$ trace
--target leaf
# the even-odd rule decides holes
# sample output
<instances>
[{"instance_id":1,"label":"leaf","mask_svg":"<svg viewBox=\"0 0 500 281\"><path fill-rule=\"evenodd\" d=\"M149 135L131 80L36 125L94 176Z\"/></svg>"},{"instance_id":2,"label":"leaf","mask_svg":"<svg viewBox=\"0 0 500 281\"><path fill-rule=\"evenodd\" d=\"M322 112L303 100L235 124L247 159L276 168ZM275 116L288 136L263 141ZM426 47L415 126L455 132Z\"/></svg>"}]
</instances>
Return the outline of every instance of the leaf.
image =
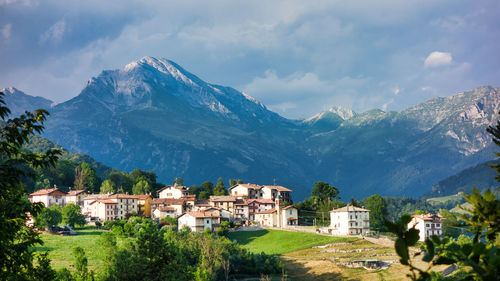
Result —
<instances>
[{"instance_id":1,"label":"leaf","mask_svg":"<svg viewBox=\"0 0 500 281\"><path fill-rule=\"evenodd\" d=\"M410 228L406 234L406 243L408 246L412 246L414 245L418 242L419 238L419 230L415 229L416 228Z\"/></svg>"},{"instance_id":2,"label":"leaf","mask_svg":"<svg viewBox=\"0 0 500 281\"><path fill-rule=\"evenodd\" d=\"M433 243L430 239L426 239L425 241L426 247L426 253L422 260L426 262L430 262L434 257L435 253L435 248Z\"/></svg>"},{"instance_id":3,"label":"leaf","mask_svg":"<svg viewBox=\"0 0 500 281\"><path fill-rule=\"evenodd\" d=\"M401 263L405 265L409 265L408 264L409 257L408 248L405 242L402 238L398 238L395 243L395 249L397 253L401 258Z\"/></svg>"},{"instance_id":4,"label":"leaf","mask_svg":"<svg viewBox=\"0 0 500 281\"><path fill-rule=\"evenodd\" d=\"M435 265L441 265L443 264L448 265L452 264L456 262L453 258L443 256L439 256L434 262Z\"/></svg>"}]
</instances>

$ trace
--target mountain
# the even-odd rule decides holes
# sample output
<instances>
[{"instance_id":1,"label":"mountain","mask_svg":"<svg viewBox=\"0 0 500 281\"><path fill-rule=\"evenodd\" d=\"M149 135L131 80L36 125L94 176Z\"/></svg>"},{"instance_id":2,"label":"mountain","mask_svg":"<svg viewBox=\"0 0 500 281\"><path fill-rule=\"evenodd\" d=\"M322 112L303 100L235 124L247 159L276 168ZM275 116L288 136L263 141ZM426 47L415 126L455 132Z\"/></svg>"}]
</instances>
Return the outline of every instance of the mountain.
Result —
<instances>
[{"instance_id":1,"label":"mountain","mask_svg":"<svg viewBox=\"0 0 500 281\"><path fill-rule=\"evenodd\" d=\"M429 191L432 185L467 168L493 159L495 147L485 129L496 120L500 102L500 87L482 87L444 98L436 98L399 112L387 112L376 110L359 113L340 108L334 108L302 121L288 120L269 110L262 104L249 96L232 88L208 83L169 60L146 57L119 70L107 70L90 80L78 96L51 108L51 116L47 121L44 137L70 150L90 155L104 164L127 171L135 169L154 170L161 182L170 182L176 177L183 177L188 184L199 184L206 180L215 181L218 177L235 179L240 178L247 182L280 184L294 189L295 201L308 196L315 181L327 181L340 189L342 198L362 198L375 193L390 196L419 196Z\"/></svg>"},{"instance_id":2,"label":"mountain","mask_svg":"<svg viewBox=\"0 0 500 281\"><path fill-rule=\"evenodd\" d=\"M347 120L357 115L354 111L340 107L334 107L326 111L325 111L313 116L302 121L302 124L313 133L318 133L330 131L335 129L346 120Z\"/></svg>"},{"instance_id":3,"label":"mountain","mask_svg":"<svg viewBox=\"0 0 500 281\"><path fill-rule=\"evenodd\" d=\"M459 192L470 193L474 187L477 187L480 191L492 188L496 188L500 185L495 179L498 175L495 170L490 167L491 164L498 164L498 159L493 161L489 161L466 169L452 176L446 178L438 182L432 186L431 191L425 194L425 197L447 196L456 194Z\"/></svg>"},{"instance_id":4,"label":"mountain","mask_svg":"<svg viewBox=\"0 0 500 281\"><path fill-rule=\"evenodd\" d=\"M90 155L108 165L127 171L137 168L155 171L161 182L170 182L176 177L183 177L187 183L198 184L206 180L215 181L218 177L229 178L241 178L245 180L272 183L275 179L278 184L291 186L303 184L296 189L305 191L300 196L307 195L304 188L307 178L302 164L309 161L306 155L296 142L297 135L301 134L294 123L269 110L258 101L232 88L206 83L170 60L146 57L136 62L129 64L122 70L105 71L90 80L78 96L53 108L43 136L70 150Z\"/></svg>"},{"instance_id":5,"label":"mountain","mask_svg":"<svg viewBox=\"0 0 500 281\"><path fill-rule=\"evenodd\" d=\"M5 94L4 99L9 106L12 116L18 116L22 114L26 111L33 111L37 109L49 109L53 103L51 100L46 99L42 97L35 97L28 95L21 91L12 87L0 89L0 92L3 92Z\"/></svg>"},{"instance_id":6,"label":"mountain","mask_svg":"<svg viewBox=\"0 0 500 281\"><path fill-rule=\"evenodd\" d=\"M357 197L372 194L419 196L426 192L435 183L464 169L492 159L495 147L486 131L487 126L495 122L500 102L500 88L488 87L481 87L476 89L445 98L436 98L399 112L384 112L380 110L374 110L359 114L343 122L337 129L308 138L306 145L309 149L308 153L318 160L317 172L324 180L334 183L343 190L354 190L349 193Z\"/></svg>"}]
</instances>

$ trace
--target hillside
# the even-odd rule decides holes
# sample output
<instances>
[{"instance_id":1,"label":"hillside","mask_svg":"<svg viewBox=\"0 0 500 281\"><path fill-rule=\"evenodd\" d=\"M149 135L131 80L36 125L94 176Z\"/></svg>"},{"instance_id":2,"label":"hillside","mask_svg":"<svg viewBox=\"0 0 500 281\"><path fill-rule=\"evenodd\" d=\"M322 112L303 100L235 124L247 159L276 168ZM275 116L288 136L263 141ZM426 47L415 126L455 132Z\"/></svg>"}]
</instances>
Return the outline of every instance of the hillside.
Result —
<instances>
[{"instance_id":1,"label":"hillside","mask_svg":"<svg viewBox=\"0 0 500 281\"><path fill-rule=\"evenodd\" d=\"M436 98L399 112L384 112L378 109L356 114L349 109L334 108L304 120L288 120L269 110L257 100L232 88L208 83L169 60L146 57L119 70L107 70L90 80L78 96L51 108L52 115L47 122L44 137L72 151L89 155L106 165L129 171L136 168L154 171L162 182L171 182L174 177L183 177L187 184L197 184L206 180L214 181L218 178L241 178L246 182L275 183L293 188L295 201L308 196L315 181L327 181L340 189L342 198L362 198L375 193L387 196L420 196L430 190L432 185L467 168L493 159L494 146L485 129L496 120L500 102L500 87L481 87L444 98Z\"/></svg>"}]
</instances>

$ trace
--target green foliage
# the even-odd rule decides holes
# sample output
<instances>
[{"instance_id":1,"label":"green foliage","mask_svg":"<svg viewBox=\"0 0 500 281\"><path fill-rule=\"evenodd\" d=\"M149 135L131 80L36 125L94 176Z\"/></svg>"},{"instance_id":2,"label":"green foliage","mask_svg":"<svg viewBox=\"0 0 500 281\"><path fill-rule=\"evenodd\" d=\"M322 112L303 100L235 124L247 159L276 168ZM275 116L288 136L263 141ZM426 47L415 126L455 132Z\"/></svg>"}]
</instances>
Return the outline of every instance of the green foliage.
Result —
<instances>
[{"instance_id":1,"label":"green foliage","mask_svg":"<svg viewBox=\"0 0 500 281\"><path fill-rule=\"evenodd\" d=\"M148 194L150 191L151 193L151 188L150 184L147 180L139 178L139 181L133 186L132 190L133 194Z\"/></svg>"},{"instance_id":2,"label":"green foliage","mask_svg":"<svg viewBox=\"0 0 500 281\"><path fill-rule=\"evenodd\" d=\"M174 180L173 184L175 185L182 186L184 185L184 181L183 178L179 177L176 177Z\"/></svg>"},{"instance_id":3,"label":"green foliage","mask_svg":"<svg viewBox=\"0 0 500 281\"><path fill-rule=\"evenodd\" d=\"M98 192L97 188L100 186L100 180L97 176L95 171L87 162L82 162L80 165L75 167L75 174L74 187L79 190L87 190L91 192Z\"/></svg>"},{"instance_id":4,"label":"green foliage","mask_svg":"<svg viewBox=\"0 0 500 281\"><path fill-rule=\"evenodd\" d=\"M243 184L243 180L239 179L237 180L233 179L229 179L229 186L231 187L238 184Z\"/></svg>"},{"instance_id":5,"label":"green foliage","mask_svg":"<svg viewBox=\"0 0 500 281\"><path fill-rule=\"evenodd\" d=\"M28 142L30 137L43 131L43 123L49 114L44 110L37 110L33 113L27 112L19 117L12 119L7 119L11 111L5 106L4 94L0 92L0 280L23 280L36 279L33 270L33 254L29 249L41 241L37 232L25 225L29 213L35 218L39 213L43 204L31 204L25 196L26 186L20 183L23 178L36 179L31 169L46 168L54 165L61 151L56 150L50 150L43 153L33 153L22 149L23 145Z\"/></svg>"},{"instance_id":6,"label":"green foliage","mask_svg":"<svg viewBox=\"0 0 500 281\"><path fill-rule=\"evenodd\" d=\"M118 171L120 172L113 172L108 175L108 180L109 180L114 183L115 190L119 190L121 189L123 193L127 192L131 193L132 192L132 188L135 182L134 181L130 176L130 175L122 171Z\"/></svg>"},{"instance_id":7,"label":"green foliage","mask_svg":"<svg viewBox=\"0 0 500 281\"><path fill-rule=\"evenodd\" d=\"M311 195L313 196L317 196L319 197L321 201L325 201L330 200L339 199L339 195L338 197L339 191L333 186L332 186L325 182L316 182L312 190Z\"/></svg>"},{"instance_id":8,"label":"green foliage","mask_svg":"<svg viewBox=\"0 0 500 281\"><path fill-rule=\"evenodd\" d=\"M397 235L395 248L402 264L409 266L411 280L437 280L442 278L441 274L430 271L434 265L445 265L458 264L462 271L456 276L463 280L500 280L500 249L495 243L499 232L500 212L500 201L496 199L492 192L486 191L482 194L475 188L472 193L463 197L473 206L468 211L471 215L462 215L461 219L465 221L465 225L473 234L473 240L460 236L457 241L446 237L442 239L436 236L426 240L422 250L424 254L422 261L429 263L426 270L420 269L414 266L409 254L409 247L414 246L418 239L418 231L414 227L405 229L411 217L404 215L398 221L394 223L387 221L386 225L389 230Z\"/></svg>"},{"instance_id":9,"label":"green foliage","mask_svg":"<svg viewBox=\"0 0 500 281\"><path fill-rule=\"evenodd\" d=\"M57 205L52 205L51 207L47 208L44 207L41 211L35 218L35 225L40 228L47 228L51 229L58 225L62 220L62 213L61 208Z\"/></svg>"},{"instance_id":10,"label":"green foliage","mask_svg":"<svg viewBox=\"0 0 500 281\"><path fill-rule=\"evenodd\" d=\"M222 178L218 178L217 184L216 185L213 191L213 195L219 196L226 195L227 195L227 191L224 185Z\"/></svg>"},{"instance_id":11,"label":"green foliage","mask_svg":"<svg viewBox=\"0 0 500 281\"><path fill-rule=\"evenodd\" d=\"M387 210L388 216L390 220L396 220L403 215L408 214L413 214L417 210L423 211L425 213L436 213L439 211L440 205L436 204L430 204L424 199L419 199L403 197L404 198L388 197L383 197L387 205Z\"/></svg>"},{"instance_id":12,"label":"green foliage","mask_svg":"<svg viewBox=\"0 0 500 281\"><path fill-rule=\"evenodd\" d=\"M77 281L90 281L94 279L94 274L93 272L88 270L88 260L85 253L84 249L80 247L74 247L73 250L73 254L75 271L73 275L74 279Z\"/></svg>"},{"instance_id":13,"label":"green foliage","mask_svg":"<svg viewBox=\"0 0 500 281\"><path fill-rule=\"evenodd\" d=\"M443 236L457 238L462 232L462 228L460 226L459 220L456 214L451 212L450 211L445 209L441 209L439 212L440 215L444 217L444 221L442 221Z\"/></svg>"},{"instance_id":14,"label":"green foliage","mask_svg":"<svg viewBox=\"0 0 500 281\"><path fill-rule=\"evenodd\" d=\"M52 268L50 264L51 262L49 258L48 257L48 252L44 252L46 253L41 253L37 255L36 259L36 263L37 265L33 270L33 280L47 281L51 281L55 279L56 279L57 275L56 271Z\"/></svg>"},{"instance_id":15,"label":"green foliage","mask_svg":"<svg viewBox=\"0 0 500 281\"><path fill-rule=\"evenodd\" d=\"M384 229L384 222L388 214L387 211L387 205L383 197L377 195L373 195L362 200L362 202L366 209L370 210L370 227L376 230L383 231Z\"/></svg>"},{"instance_id":16,"label":"green foliage","mask_svg":"<svg viewBox=\"0 0 500 281\"><path fill-rule=\"evenodd\" d=\"M72 227L72 228L76 225L80 226L84 226L86 223L85 216L81 213L81 209L79 205L73 204L66 204L62 209L62 217L64 224L66 224Z\"/></svg>"},{"instance_id":17,"label":"green foliage","mask_svg":"<svg viewBox=\"0 0 500 281\"><path fill-rule=\"evenodd\" d=\"M104 194L111 193L115 193L116 191L116 186L114 182L108 179L107 179L103 181L100 188L100 193Z\"/></svg>"}]
</instances>

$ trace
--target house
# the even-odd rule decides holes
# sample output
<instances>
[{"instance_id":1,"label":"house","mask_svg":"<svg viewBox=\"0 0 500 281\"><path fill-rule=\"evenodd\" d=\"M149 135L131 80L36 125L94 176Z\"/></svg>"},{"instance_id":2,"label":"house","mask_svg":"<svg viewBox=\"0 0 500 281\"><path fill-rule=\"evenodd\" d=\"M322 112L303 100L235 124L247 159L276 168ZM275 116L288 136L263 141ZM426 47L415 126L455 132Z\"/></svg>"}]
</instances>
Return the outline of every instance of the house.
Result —
<instances>
[{"instance_id":1,"label":"house","mask_svg":"<svg viewBox=\"0 0 500 281\"><path fill-rule=\"evenodd\" d=\"M260 198L273 200L279 199L283 201L284 202L292 202L291 195L291 190L285 187L276 185L264 185L261 189L262 197Z\"/></svg>"},{"instance_id":2,"label":"house","mask_svg":"<svg viewBox=\"0 0 500 281\"><path fill-rule=\"evenodd\" d=\"M285 227L289 226L298 225L298 209L292 205L287 206L283 208L280 204L276 204L276 208L274 208L255 213L255 221L262 226L271 227Z\"/></svg>"},{"instance_id":3,"label":"house","mask_svg":"<svg viewBox=\"0 0 500 281\"><path fill-rule=\"evenodd\" d=\"M185 226L189 227L193 232L202 232L206 229L214 230L215 222L219 219L215 213L211 212L204 212L201 211L197 212L187 212L178 217L178 229L181 230Z\"/></svg>"},{"instance_id":4,"label":"house","mask_svg":"<svg viewBox=\"0 0 500 281\"><path fill-rule=\"evenodd\" d=\"M424 241L434 235L442 237L443 233L442 228L442 222L444 219L442 216L434 214L428 214L422 215L413 215L408 227L409 229L415 225L415 229L419 229L419 241Z\"/></svg>"},{"instance_id":5,"label":"house","mask_svg":"<svg viewBox=\"0 0 500 281\"><path fill-rule=\"evenodd\" d=\"M240 199L248 199L261 198L260 195L260 191L262 187L261 185L246 183L248 184L237 184L229 188L228 191L230 192L231 196L234 196Z\"/></svg>"},{"instance_id":6,"label":"house","mask_svg":"<svg viewBox=\"0 0 500 281\"><path fill-rule=\"evenodd\" d=\"M237 199L233 204L234 208L234 212L233 212L235 221L236 220L245 221L249 220L249 207L248 203L246 199Z\"/></svg>"},{"instance_id":7,"label":"house","mask_svg":"<svg viewBox=\"0 0 500 281\"><path fill-rule=\"evenodd\" d=\"M232 196L210 196L210 199L209 199L211 206L218 207L219 207L233 213L234 209L234 202L236 202L236 197Z\"/></svg>"},{"instance_id":8,"label":"house","mask_svg":"<svg viewBox=\"0 0 500 281\"><path fill-rule=\"evenodd\" d=\"M285 202L292 202L291 195L292 190L282 186L276 185L261 185L246 183L248 184L237 184L229 188L230 195L240 199L266 199L273 200L279 199Z\"/></svg>"},{"instance_id":9,"label":"house","mask_svg":"<svg viewBox=\"0 0 500 281\"><path fill-rule=\"evenodd\" d=\"M151 217L151 205L152 197L149 193L145 195L133 195L133 197L137 199L137 214L141 216L147 217Z\"/></svg>"},{"instance_id":10,"label":"house","mask_svg":"<svg viewBox=\"0 0 500 281\"><path fill-rule=\"evenodd\" d=\"M82 208L84 204L84 200L82 200L90 194L90 192L86 190L69 190L69 191L66 195L66 204L70 204L71 203L77 205L78 205Z\"/></svg>"},{"instance_id":11,"label":"house","mask_svg":"<svg viewBox=\"0 0 500 281\"><path fill-rule=\"evenodd\" d=\"M91 205L97 200L100 199L105 199L111 194L91 194L83 198L83 207L81 211L83 215L84 215L87 217L92 217L92 214L94 206ZM96 217L98 216L93 216Z\"/></svg>"},{"instance_id":12,"label":"house","mask_svg":"<svg viewBox=\"0 0 500 281\"><path fill-rule=\"evenodd\" d=\"M107 200L108 199L109 199L117 203L116 213L116 217L117 219L121 219L125 218L129 214L137 214L138 210L137 205L137 198L133 196L135 195L123 194L115 194L108 196Z\"/></svg>"},{"instance_id":13,"label":"house","mask_svg":"<svg viewBox=\"0 0 500 281\"><path fill-rule=\"evenodd\" d=\"M60 206L61 207L65 205L66 203L66 193L62 191L59 188L55 187L54 188L48 189L42 189L30 194L29 197L30 202L34 203L39 202L43 203L46 207L49 207L55 204Z\"/></svg>"},{"instance_id":14,"label":"house","mask_svg":"<svg viewBox=\"0 0 500 281\"><path fill-rule=\"evenodd\" d=\"M194 204L192 211L199 211L201 209L206 208L211 206L211 204L209 200L207 199L195 199Z\"/></svg>"},{"instance_id":15,"label":"house","mask_svg":"<svg viewBox=\"0 0 500 281\"><path fill-rule=\"evenodd\" d=\"M255 220L255 213L262 212L268 210L269 210L275 207L275 201L268 199L249 199L245 201L248 203L248 219L251 221Z\"/></svg>"},{"instance_id":16,"label":"house","mask_svg":"<svg viewBox=\"0 0 500 281\"><path fill-rule=\"evenodd\" d=\"M98 199L92 200L89 204L89 208L90 212L89 217L96 218L101 221L105 221L114 220L118 218L118 202L110 199Z\"/></svg>"},{"instance_id":17,"label":"house","mask_svg":"<svg viewBox=\"0 0 500 281\"><path fill-rule=\"evenodd\" d=\"M166 186L163 188L157 191L159 199L160 198L166 198L179 199L189 195L189 187L187 186L178 186L176 183L175 185L171 186L173 185Z\"/></svg>"},{"instance_id":18,"label":"house","mask_svg":"<svg viewBox=\"0 0 500 281\"><path fill-rule=\"evenodd\" d=\"M154 219L158 219L166 217L171 217L176 218L187 211L187 205L185 200L181 198L180 199L168 198L158 198L154 199L150 202L151 206L151 217Z\"/></svg>"},{"instance_id":19,"label":"house","mask_svg":"<svg viewBox=\"0 0 500 281\"><path fill-rule=\"evenodd\" d=\"M330 233L334 235L357 235L361 234L364 235L369 234L370 230L369 217L369 210L362 208L356 207L351 205L347 205L347 206L330 211L330 215L331 223L329 230Z\"/></svg>"}]
</instances>

